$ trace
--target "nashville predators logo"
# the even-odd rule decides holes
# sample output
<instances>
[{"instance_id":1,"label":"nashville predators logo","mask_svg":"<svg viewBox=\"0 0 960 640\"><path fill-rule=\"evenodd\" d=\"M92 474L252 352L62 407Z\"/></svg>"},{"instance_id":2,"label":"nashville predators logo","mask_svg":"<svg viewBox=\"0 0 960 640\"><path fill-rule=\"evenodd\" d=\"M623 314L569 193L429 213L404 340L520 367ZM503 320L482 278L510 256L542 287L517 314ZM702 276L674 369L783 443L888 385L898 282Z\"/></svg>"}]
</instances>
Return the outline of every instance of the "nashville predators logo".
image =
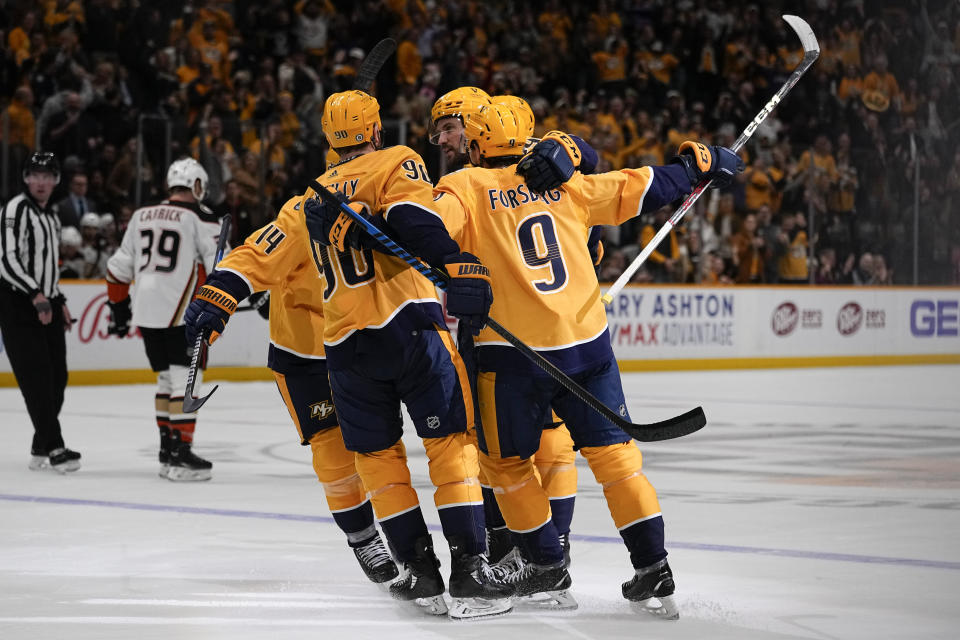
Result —
<instances>
[{"instance_id":1,"label":"nashville predators logo","mask_svg":"<svg viewBox=\"0 0 960 640\"><path fill-rule=\"evenodd\" d=\"M333 414L335 410L331 403L325 400L320 402L309 405L311 411L310 416L311 419L317 418L317 419L322 420L326 419L329 415Z\"/></svg>"}]
</instances>

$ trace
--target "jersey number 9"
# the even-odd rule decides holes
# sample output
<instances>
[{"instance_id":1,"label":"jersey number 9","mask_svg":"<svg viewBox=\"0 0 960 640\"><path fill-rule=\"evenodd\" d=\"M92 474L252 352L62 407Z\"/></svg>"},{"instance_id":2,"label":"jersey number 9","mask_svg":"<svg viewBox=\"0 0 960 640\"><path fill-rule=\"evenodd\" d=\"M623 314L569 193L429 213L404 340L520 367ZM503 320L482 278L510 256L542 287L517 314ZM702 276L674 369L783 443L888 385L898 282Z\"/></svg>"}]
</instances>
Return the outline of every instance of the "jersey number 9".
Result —
<instances>
[{"instance_id":1,"label":"jersey number 9","mask_svg":"<svg viewBox=\"0 0 960 640\"><path fill-rule=\"evenodd\" d=\"M552 216L545 211L530 215L519 223L516 234L519 249L525 264L532 269L550 268L550 277L531 280L532 285L543 294L555 293L563 289L567 281L567 272Z\"/></svg>"}]
</instances>

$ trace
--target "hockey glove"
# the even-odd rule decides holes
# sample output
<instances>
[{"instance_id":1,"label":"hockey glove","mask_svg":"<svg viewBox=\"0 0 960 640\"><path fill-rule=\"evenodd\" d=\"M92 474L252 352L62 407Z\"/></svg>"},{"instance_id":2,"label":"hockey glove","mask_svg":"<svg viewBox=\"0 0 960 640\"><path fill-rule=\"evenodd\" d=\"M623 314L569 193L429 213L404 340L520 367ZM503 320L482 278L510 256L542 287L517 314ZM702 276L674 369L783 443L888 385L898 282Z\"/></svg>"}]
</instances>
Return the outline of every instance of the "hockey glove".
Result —
<instances>
[{"instance_id":1,"label":"hockey glove","mask_svg":"<svg viewBox=\"0 0 960 640\"><path fill-rule=\"evenodd\" d=\"M558 188L570 178L579 166L582 159L580 149L571 137L561 131L551 131L526 154L522 157L517 166L516 172L523 177L530 189L539 194Z\"/></svg>"},{"instance_id":2,"label":"hockey glove","mask_svg":"<svg viewBox=\"0 0 960 640\"><path fill-rule=\"evenodd\" d=\"M201 287L195 298L186 309L184 316L188 344L193 345L198 335L205 336L208 344L212 345L225 329L225 325L237 308L237 300L227 292L212 285L208 279L208 283Z\"/></svg>"},{"instance_id":3,"label":"hockey glove","mask_svg":"<svg viewBox=\"0 0 960 640\"><path fill-rule=\"evenodd\" d=\"M332 246L339 251L343 252L349 247L360 250L362 226L337 205L311 198L304 205L307 226L311 239L325 246ZM334 192L338 201L346 204L360 216L369 219L364 207L358 203L351 203L341 192Z\"/></svg>"},{"instance_id":4,"label":"hockey glove","mask_svg":"<svg viewBox=\"0 0 960 640\"><path fill-rule=\"evenodd\" d=\"M595 149L588 143L577 135L570 135L571 138L578 148L581 154L581 160L578 169L582 174L587 175L593 174L599 162L599 157Z\"/></svg>"},{"instance_id":5,"label":"hockey glove","mask_svg":"<svg viewBox=\"0 0 960 640\"><path fill-rule=\"evenodd\" d=\"M490 307L493 301L489 270L481 263L477 257L469 253L461 253L447 257L444 266L450 278L446 291L447 303L447 312L452 316L458 318L461 324L474 335L478 335L486 323Z\"/></svg>"},{"instance_id":6,"label":"hockey glove","mask_svg":"<svg viewBox=\"0 0 960 640\"><path fill-rule=\"evenodd\" d=\"M735 174L744 171L745 167L743 162L735 152L725 147L719 146L707 146L698 142L686 141L680 145L677 156L671 162L680 164L684 167L692 188L704 180L712 180L711 188L723 187L729 184Z\"/></svg>"},{"instance_id":7,"label":"hockey glove","mask_svg":"<svg viewBox=\"0 0 960 640\"><path fill-rule=\"evenodd\" d=\"M117 336L121 338L126 337L130 329L130 322L132 317L131 304L131 298L129 296L118 302L108 301L108 305L110 312L110 322L108 328L108 334Z\"/></svg>"}]
</instances>

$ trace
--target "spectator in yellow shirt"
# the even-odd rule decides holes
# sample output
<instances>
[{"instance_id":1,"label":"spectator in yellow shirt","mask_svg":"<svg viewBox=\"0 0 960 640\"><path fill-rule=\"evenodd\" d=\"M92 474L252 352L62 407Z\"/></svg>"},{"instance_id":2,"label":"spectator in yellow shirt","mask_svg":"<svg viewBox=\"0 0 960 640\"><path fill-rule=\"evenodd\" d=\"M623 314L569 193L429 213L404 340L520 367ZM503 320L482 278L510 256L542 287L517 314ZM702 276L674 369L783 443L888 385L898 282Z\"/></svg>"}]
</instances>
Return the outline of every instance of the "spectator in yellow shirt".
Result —
<instances>
[{"instance_id":1,"label":"spectator in yellow shirt","mask_svg":"<svg viewBox=\"0 0 960 640\"><path fill-rule=\"evenodd\" d=\"M421 74L422 68L422 59L415 41L415 34L411 31L406 31L396 51L397 69L397 79L400 84L415 84L418 80Z\"/></svg>"},{"instance_id":2,"label":"spectator in yellow shirt","mask_svg":"<svg viewBox=\"0 0 960 640\"><path fill-rule=\"evenodd\" d=\"M765 205L775 210L775 204L779 201L777 184L778 180L774 174L775 168L769 167L765 156L761 154L757 156L753 163L745 172L745 206L748 211L755 212Z\"/></svg>"},{"instance_id":3,"label":"spectator in yellow shirt","mask_svg":"<svg viewBox=\"0 0 960 640\"><path fill-rule=\"evenodd\" d=\"M8 107L4 111L4 116L9 119L9 145L14 146L18 145L22 147L25 158L26 153L32 152L34 148L35 136L35 119L32 112L33 94L30 88L25 85L17 88ZM3 140L3 128L0 126L0 140Z\"/></svg>"},{"instance_id":4,"label":"spectator in yellow shirt","mask_svg":"<svg viewBox=\"0 0 960 640\"><path fill-rule=\"evenodd\" d=\"M836 96L843 106L847 105L851 98L858 101L863 90L863 79L857 67L852 64L846 64L844 73L836 92Z\"/></svg>"},{"instance_id":5,"label":"spectator in yellow shirt","mask_svg":"<svg viewBox=\"0 0 960 640\"><path fill-rule=\"evenodd\" d=\"M813 163L814 167L823 171L827 174L830 184L834 183L838 179L838 175L835 158L832 154L832 146L830 140L826 135L821 134L816 137L813 150ZM807 171L810 165L810 150L808 149L802 153L800 158L792 173L795 177L800 175Z\"/></svg>"},{"instance_id":6,"label":"spectator in yellow shirt","mask_svg":"<svg viewBox=\"0 0 960 640\"><path fill-rule=\"evenodd\" d=\"M874 57L873 70L864 78L863 85L863 91L877 91L885 96L895 109L899 109L899 102L900 90L896 78L888 70L888 61L886 56L882 54Z\"/></svg>"},{"instance_id":7,"label":"spectator in yellow shirt","mask_svg":"<svg viewBox=\"0 0 960 640\"><path fill-rule=\"evenodd\" d=\"M31 38L34 32L38 31L37 20L37 14L33 11L28 11L24 15L19 25L13 28L9 33L7 39L7 43L9 48L14 54L17 64L20 65L31 56Z\"/></svg>"}]
</instances>

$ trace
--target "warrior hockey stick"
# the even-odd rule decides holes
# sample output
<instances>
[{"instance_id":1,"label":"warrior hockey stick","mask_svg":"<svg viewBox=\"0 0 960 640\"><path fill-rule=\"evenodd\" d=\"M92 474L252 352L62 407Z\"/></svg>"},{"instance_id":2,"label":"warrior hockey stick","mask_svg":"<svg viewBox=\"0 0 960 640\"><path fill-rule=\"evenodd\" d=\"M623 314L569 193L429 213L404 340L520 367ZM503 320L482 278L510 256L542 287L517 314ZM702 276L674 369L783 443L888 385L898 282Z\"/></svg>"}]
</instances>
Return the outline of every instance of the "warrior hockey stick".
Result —
<instances>
[{"instance_id":1,"label":"warrior hockey stick","mask_svg":"<svg viewBox=\"0 0 960 640\"><path fill-rule=\"evenodd\" d=\"M808 24L801 18L791 15L784 15L783 19L791 26L798 36L804 49L804 57L786 82L762 109L734 143L731 149L736 153L751 138L757 128L794 86L819 56L820 50L815 34ZM708 180L699 184L641 252L602 297L603 304L610 304L634 274L710 185L712 181Z\"/></svg>"},{"instance_id":2,"label":"warrior hockey stick","mask_svg":"<svg viewBox=\"0 0 960 640\"><path fill-rule=\"evenodd\" d=\"M681 415L659 422L647 424L634 424L607 406L553 364L531 348L493 319L488 317L487 325L579 399L598 413L616 425L636 440L646 442L674 439L696 432L707 423L701 406ZM424 263L395 242L369 221L357 215L352 209L337 198L328 190L315 181L311 181L311 186L323 200L338 207L356 221L391 253L402 259L440 288L446 289L450 277L445 273Z\"/></svg>"},{"instance_id":3,"label":"warrior hockey stick","mask_svg":"<svg viewBox=\"0 0 960 640\"><path fill-rule=\"evenodd\" d=\"M370 88L373 84L379 72L388 58L393 54L396 49L397 45L396 41L391 38L385 38L376 44L364 60L357 74L353 89L368 92Z\"/></svg>"},{"instance_id":4,"label":"warrior hockey stick","mask_svg":"<svg viewBox=\"0 0 960 640\"><path fill-rule=\"evenodd\" d=\"M196 338L192 354L191 362L188 372L186 388L184 392L183 407L183 413L193 413L201 407L217 389L217 384L206 396L199 398L194 396L194 387L200 358L204 344L204 337L201 331ZM219 263L223 256L231 225L231 219L229 215L223 217L215 257L214 266Z\"/></svg>"}]
</instances>

